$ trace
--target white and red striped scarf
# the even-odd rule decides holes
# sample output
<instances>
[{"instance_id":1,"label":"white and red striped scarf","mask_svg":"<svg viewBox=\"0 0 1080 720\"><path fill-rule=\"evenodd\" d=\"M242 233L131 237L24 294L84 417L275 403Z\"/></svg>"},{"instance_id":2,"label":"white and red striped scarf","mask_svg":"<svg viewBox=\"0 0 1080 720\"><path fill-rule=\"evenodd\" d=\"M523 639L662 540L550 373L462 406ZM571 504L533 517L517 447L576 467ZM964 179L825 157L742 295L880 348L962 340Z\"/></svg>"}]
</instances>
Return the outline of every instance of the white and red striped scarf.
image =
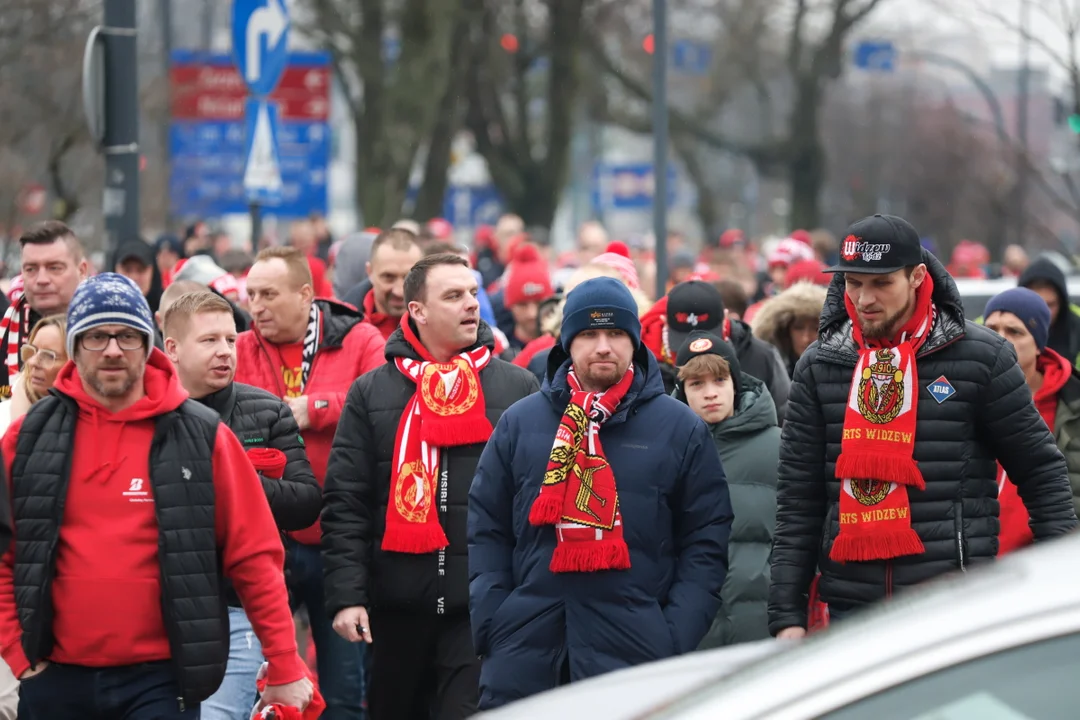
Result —
<instances>
[{"instance_id":1,"label":"white and red striped scarf","mask_svg":"<svg viewBox=\"0 0 1080 720\"><path fill-rule=\"evenodd\" d=\"M20 352L24 337L24 332L28 330L31 308L25 297L20 294L11 304L0 321L0 338L6 338L6 363L10 385L20 369Z\"/></svg>"}]
</instances>

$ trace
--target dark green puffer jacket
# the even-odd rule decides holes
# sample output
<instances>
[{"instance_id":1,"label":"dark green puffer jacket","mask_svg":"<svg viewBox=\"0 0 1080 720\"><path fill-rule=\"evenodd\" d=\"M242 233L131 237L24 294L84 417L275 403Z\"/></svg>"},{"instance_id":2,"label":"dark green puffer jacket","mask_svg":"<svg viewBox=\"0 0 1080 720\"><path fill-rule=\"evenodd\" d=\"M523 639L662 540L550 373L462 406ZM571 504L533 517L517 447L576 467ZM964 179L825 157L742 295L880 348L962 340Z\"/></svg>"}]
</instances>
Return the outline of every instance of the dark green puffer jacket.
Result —
<instances>
[{"instance_id":1,"label":"dark green puffer jacket","mask_svg":"<svg viewBox=\"0 0 1080 720\"><path fill-rule=\"evenodd\" d=\"M727 477L734 516L728 550L729 568L721 593L722 605L708 633L698 648L706 649L769 638L767 609L770 579L770 558L776 511L776 495L780 434L774 401L762 381L743 373L741 377L742 389L735 414L728 420L709 426Z\"/></svg>"}]
</instances>

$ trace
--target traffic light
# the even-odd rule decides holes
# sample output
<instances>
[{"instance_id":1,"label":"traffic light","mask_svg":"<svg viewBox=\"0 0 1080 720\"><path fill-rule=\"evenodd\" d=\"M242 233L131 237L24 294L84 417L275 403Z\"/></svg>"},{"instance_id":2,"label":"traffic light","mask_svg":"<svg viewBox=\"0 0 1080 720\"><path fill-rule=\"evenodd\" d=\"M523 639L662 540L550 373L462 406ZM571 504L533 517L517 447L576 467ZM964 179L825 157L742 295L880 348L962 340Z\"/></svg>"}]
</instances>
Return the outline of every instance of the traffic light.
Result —
<instances>
[{"instance_id":1,"label":"traffic light","mask_svg":"<svg viewBox=\"0 0 1080 720\"><path fill-rule=\"evenodd\" d=\"M1067 118L1068 125L1070 129L1073 133L1080 134L1080 114L1072 114Z\"/></svg>"},{"instance_id":2,"label":"traffic light","mask_svg":"<svg viewBox=\"0 0 1080 720\"><path fill-rule=\"evenodd\" d=\"M645 52L650 55L654 54L655 44L654 35L651 33L645 37L643 41L642 46Z\"/></svg>"}]
</instances>

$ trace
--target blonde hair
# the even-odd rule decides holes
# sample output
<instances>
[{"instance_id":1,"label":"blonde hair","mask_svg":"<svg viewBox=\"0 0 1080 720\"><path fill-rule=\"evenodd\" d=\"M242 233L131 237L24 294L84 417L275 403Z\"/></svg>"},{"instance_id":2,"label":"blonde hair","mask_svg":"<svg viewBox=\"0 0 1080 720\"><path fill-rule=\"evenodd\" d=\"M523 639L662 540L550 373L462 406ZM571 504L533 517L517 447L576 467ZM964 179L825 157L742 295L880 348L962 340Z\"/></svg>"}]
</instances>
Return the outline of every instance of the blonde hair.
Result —
<instances>
[{"instance_id":1,"label":"blonde hair","mask_svg":"<svg viewBox=\"0 0 1080 720\"><path fill-rule=\"evenodd\" d=\"M287 267L290 276L298 288L305 284L312 285L313 280L309 263L301 251L294 247L288 246L273 246L261 250L255 258L255 263L277 259L281 259Z\"/></svg>"},{"instance_id":2,"label":"blonde hair","mask_svg":"<svg viewBox=\"0 0 1080 720\"><path fill-rule=\"evenodd\" d=\"M27 339L26 344L32 345L35 338L42 329L48 327L54 327L58 329L61 335L60 342L62 348L66 348L67 322L66 314L54 314L43 318L36 323ZM35 391L30 382L30 368L28 363L24 363L22 371L22 384L28 399L32 405L45 396ZM66 350L60 354L67 360Z\"/></svg>"},{"instance_id":3,"label":"blonde hair","mask_svg":"<svg viewBox=\"0 0 1080 720\"><path fill-rule=\"evenodd\" d=\"M691 358L687 363L678 369L678 378L680 382L708 377L712 377L718 380L724 380L731 377L731 368L727 360L718 354L702 354Z\"/></svg>"},{"instance_id":4,"label":"blonde hair","mask_svg":"<svg viewBox=\"0 0 1080 720\"><path fill-rule=\"evenodd\" d=\"M164 336L176 338L181 337L181 331L186 334L190 326L193 317L202 313L220 312L225 313L232 317L232 307L225 299L206 289L202 289L184 294L166 308L162 318L162 331Z\"/></svg>"}]
</instances>

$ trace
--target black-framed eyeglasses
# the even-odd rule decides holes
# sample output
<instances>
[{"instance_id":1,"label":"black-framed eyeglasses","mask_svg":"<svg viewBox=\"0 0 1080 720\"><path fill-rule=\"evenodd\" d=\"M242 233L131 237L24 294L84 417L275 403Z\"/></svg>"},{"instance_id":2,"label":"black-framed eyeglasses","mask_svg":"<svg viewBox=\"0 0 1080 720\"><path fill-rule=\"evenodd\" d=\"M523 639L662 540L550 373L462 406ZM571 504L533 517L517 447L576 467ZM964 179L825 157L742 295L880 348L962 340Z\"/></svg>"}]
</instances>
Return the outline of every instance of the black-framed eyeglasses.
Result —
<instances>
[{"instance_id":1,"label":"black-framed eyeglasses","mask_svg":"<svg viewBox=\"0 0 1080 720\"><path fill-rule=\"evenodd\" d=\"M43 369L49 370L60 361L60 357L56 352L42 348L38 348L29 344L24 344L20 350L21 359L24 364L29 362L36 357Z\"/></svg>"},{"instance_id":2,"label":"black-framed eyeglasses","mask_svg":"<svg viewBox=\"0 0 1080 720\"><path fill-rule=\"evenodd\" d=\"M80 339L81 346L86 350L94 352L100 352L106 350L110 342L115 339L119 348L125 351L131 351L145 348L145 338L143 334L133 330L125 330L118 333L107 333L99 331L91 331L82 335Z\"/></svg>"}]
</instances>

